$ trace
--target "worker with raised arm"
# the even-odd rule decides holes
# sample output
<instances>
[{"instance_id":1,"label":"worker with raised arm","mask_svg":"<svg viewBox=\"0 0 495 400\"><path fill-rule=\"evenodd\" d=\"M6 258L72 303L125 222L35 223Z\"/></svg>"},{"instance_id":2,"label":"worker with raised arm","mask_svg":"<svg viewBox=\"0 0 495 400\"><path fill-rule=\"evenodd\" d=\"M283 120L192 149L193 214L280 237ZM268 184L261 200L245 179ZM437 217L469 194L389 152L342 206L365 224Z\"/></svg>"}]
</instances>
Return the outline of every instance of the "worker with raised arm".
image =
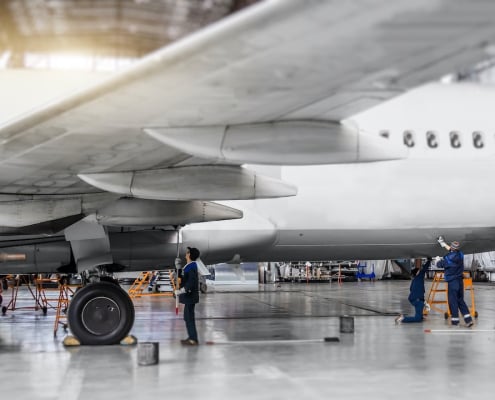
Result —
<instances>
[{"instance_id":1,"label":"worker with raised arm","mask_svg":"<svg viewBox=\"0 0 495 400\"><path fill-rule=\"evenodd\" d=\"M463 282L464 262L464 255L460 250L460 243L456 241L451 242L449 246L445 241L441 235L437 240L440 245L448 251L448 253L436 263L436 266L444 269L444 278L447 283L448 289L448 301L452 325L459 325L459 309L468 328L473 326L473 320L469 310L464 300L464 286Z\"/></svg>"}]
</instances>

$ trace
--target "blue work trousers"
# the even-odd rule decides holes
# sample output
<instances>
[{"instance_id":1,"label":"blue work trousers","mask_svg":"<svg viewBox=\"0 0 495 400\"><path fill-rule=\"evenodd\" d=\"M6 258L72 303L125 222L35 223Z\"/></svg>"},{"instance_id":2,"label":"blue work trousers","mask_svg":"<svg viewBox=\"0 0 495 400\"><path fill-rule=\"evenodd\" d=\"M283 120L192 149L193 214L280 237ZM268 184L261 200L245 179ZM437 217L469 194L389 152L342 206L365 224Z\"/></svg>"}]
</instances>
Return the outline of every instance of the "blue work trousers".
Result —
<instances>
[{"instance_id":1,"label":"blue work trousers","mask_svg":"<svg viewBox=\"0 0 495 400\"><path fill-rule=\"evenodd\" d=\"M401 323L420 322L423 320L423 316L424 300L420 299L416 299L410 303L415 307L415 315L413 316L405 316Z\"/></svg>"},{"instance_id":2,"label":"blue work trousers","mask_svg":"<svg viewBox=\"0 0 495 400\"><path fill-rule=\"evenodd\" d=\"M184 319L186 326L186 327L188 334L188 338L197 342L198 338L195 321L195 304L185 304L184 307Z\"/></svg>"},{"instance_id":3,"label":"blue work trousers","mask_svg":"<svg viewBox=\"0 0 495 400\"><path fill-rule=\"evenodd\" d=\"M459 310L460 310L465 321L468 322L472 320L471 318L469 309L464 301L464 297L463 278L456 278L448 282L448 300L452 323L453 322L459 321Z\"/></svg>"}]
</instances>

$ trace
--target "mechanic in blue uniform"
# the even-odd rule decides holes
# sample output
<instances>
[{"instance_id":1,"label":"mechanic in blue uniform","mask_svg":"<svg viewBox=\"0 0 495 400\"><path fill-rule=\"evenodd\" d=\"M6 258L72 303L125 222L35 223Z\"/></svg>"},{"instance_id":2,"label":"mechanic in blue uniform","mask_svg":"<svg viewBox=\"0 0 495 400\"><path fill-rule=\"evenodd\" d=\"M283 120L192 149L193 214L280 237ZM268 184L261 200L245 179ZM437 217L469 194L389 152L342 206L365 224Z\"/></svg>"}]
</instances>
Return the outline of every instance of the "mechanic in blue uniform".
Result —
<instances>
[{"instance_id":1,"label":"mechanic in blue uniform","mask_svg":"<svg viewBox=\"0 0 495 400\"><path fill-rule=\"evenodd\" d=\"M444 268L444 278L447 283L448 289L448 301L452 325L459 325L459 309L468 328L473 326L473 320L469 310L464 300L463 274L464 270L464 254L459 250L460 246L459 242L454 241L447 245L442 237L439 237L437 242L449 252L440 260L436 264L439 268Z\"/></svg>"},{"instance_id":2,"label":"mechanic in blue uniform","mask_svg":"<svg viewBox=\"0 0 495 400\"><path fill-rule=\"evenodd\" d=\"M175 293L179 298L180 303L184 304L184 319L188 335L188 338L180 341L184 345L194 346L198 345L198 338L195 320L195 306L199 301L199 288L198 269L196 261L199 257L200 253L198 249L193 247L187 247L186 256L186 264L183 271L180 287Z\"/></svg>"},{"instance_id":3,"label":"mechanic in blue uniform","mask_svg":"<svg viewBox=\"0 0 495 400\"><path fill-rule=\"evenodd\" d=\"M424 264L423 264L422 268L416 268L416 267L411 270L411 274L413 279L410 285L410 293L408 297L409 302L414 306L415 310L415 316L405 316L401 313L395 320L396 324L401 322L403 323L420 322L423 320L423 311L425 304L425 293L424 280L426 272L429 268L431 264L431 259L430 256Z\"/></svg>"}]
</instances>

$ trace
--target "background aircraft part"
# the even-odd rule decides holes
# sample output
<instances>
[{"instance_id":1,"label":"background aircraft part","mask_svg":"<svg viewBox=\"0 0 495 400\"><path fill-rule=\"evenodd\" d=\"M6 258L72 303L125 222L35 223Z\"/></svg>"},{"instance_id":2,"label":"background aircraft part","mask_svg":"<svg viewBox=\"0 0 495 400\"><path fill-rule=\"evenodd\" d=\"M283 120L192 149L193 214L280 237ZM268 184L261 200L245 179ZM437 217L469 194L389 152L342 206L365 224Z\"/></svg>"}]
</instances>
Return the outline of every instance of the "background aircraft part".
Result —
<instances>
[{"instance_id":1,"label":"background aircraft part","mask_svg":"<svg viewBox=\"0 0 495 400\"><path fill-rule=\"evenodd\" d=\"M379 136L373 136L360 131L354 123L317 120L299 120L225 126L202 126L144 129L147 134L163 143L193 156L219 160L230 163L240 163L283 165L305 165L376 161L398 159L407 157L407 150Z\"/></svg>"},{"instance_id":2,"label":"background aircraft part","mask_svg":"<svg viewBox=\"0 0 495 400\"><path fill-rule=\"evenodd\" d=\"M297 188L293 185L271 177L262 176L251 170L237 166L217 165L200 165L196 166L179 167L141 171L81 174L77 176L89 184L102 190L145 199L168 200L242 200L293 196L297 194Z\"/></svg>"},{"instance_id":3,"label":"background aircraft part","mask_svg":"<svg viewBox=\"0 0 495 400\"><path fill-rule=\"evenodd\" d=\"M178 225L182 226L192 223L242 218L243 214L242 211L216 203L204 201L168 201L152 200L132 198L123 198L103 208L96 213L96 219L101 224L109 226L155 226Z\"/></svg>"},{"instance_id":4,"label":"background aircraft part","mask_svg":"<svg viewBox=\"0 0 495 400\"><path fill-rule=\"evenodd\" d=\"M61 237L55 238L30 238L11 243L11 246L3 248L1 252L11 254L13 253L25 255L25 259L13 261L8 260L0 263L0 274L20 274L43 273L56 273L59 269L63 269L70 266L71 260L71 255L70 244ZM64 272L76 272L75 267Z\"/></svg>"},{"instance_id":5,"label":"background aircraft part","mask_svg":"<svg viewBox=\"0 0 495 400\"><path fill-rule=\"evenodd\" d=\"M128 334L132 327L134 322L135 313L133 304L127 293L114 283L104 282L89 284L81 289L77 290L68 308L68 324L72 333L82 344L89 345L104 345L117 344Z\"/></svg>"},{"instance_id":6,"label":"background aircraft part","mask_svg":"<svg viewBox=\"0 0 495 400\"><path fill-rule=\"evenodd\" d=\"M17 261L25 261L26 259L26 254L16 253L18 254L0 253L0 262Z\"/></svg>"}]
</instances>

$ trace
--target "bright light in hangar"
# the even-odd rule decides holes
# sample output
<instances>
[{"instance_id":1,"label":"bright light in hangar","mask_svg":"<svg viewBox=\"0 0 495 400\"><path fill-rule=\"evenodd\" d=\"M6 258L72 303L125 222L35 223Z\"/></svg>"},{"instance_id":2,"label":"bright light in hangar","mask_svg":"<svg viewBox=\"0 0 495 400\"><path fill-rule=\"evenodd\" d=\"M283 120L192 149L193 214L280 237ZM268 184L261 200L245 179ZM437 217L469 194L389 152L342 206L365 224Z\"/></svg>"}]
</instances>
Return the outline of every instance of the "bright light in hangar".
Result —
<instances>
[{"instance_id":1,"label":"bright light in hangar","mask_svg":"<svg viewBox=\"0 0 495 400\"><path fill-rule=\"evenodd\" d=\"M113 71L121 69L133 63L138 59L128 58L96 57L75 53L55 53L43 54L27 53L25 61L27 68L40 69L62 70L83 71Z\"/></svg>"}]
</instances>

